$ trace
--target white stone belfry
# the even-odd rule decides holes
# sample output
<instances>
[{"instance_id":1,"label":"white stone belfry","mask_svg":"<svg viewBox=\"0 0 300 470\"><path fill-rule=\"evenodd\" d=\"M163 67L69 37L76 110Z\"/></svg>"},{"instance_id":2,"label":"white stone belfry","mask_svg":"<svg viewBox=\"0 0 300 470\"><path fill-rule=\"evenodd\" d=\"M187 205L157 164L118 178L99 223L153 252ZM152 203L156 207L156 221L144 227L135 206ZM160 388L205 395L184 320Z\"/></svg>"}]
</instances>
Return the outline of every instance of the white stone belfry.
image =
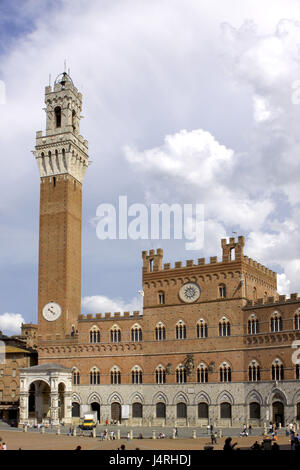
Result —
<instances>
[{"instance_id":1,"label":"white stone belfry","mask_svg":"<svg viewBox=\"0 0 300 470\"><path fill-rule=\"evenodd\" d=\"M72 388L72 373L71 369L58 364L51 363L20 369L20 402L19 425L23 425L31 423L36 423L49 424L57 426L62 422L68 423L72 423L72 404L71 400ZM30 413L30 394L33 401L33 411Z\"/></svg>"},{"instance_id":2,"label":"white stone belfry","mask_svg":"<svg viewBox=\"0 0 300 470\"><path fill-rule=\"evenodd\" d=\"M36 133L36 144L34 154L36 158L41 177L54 176L62 174L69 174L82 183L87 168L89 164L88 155L88 142L79 134L82 105L82 95L74 85L72 80L68 74L65 72L55 79L54 87L46 86L45 90L46 132L45 136L41 130Z\"/></svg>"}]
</instances>

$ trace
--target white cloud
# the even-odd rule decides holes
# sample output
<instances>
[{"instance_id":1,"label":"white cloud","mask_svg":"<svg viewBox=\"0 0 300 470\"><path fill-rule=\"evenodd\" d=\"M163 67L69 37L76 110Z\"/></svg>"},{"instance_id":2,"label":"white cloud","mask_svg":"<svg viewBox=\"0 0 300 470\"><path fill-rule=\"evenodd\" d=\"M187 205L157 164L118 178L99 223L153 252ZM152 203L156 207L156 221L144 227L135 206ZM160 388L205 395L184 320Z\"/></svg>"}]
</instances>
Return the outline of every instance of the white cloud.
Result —
<instances>
[{"instance_id":1,"label":"white cloud","mask_svg":"<svg viewBox=\"0 0 300 470\"><path fill-rule=\"evenodd\" d=\"M140 311L142 314L142 298L135 297L128 302L124 301L125 300L119 298L111 299L105 296L99 295L93 296L87 296L82 299L82 307L86 313L94 313L92 314L111 312L111 313L120 312L122 313L126 311L132 312L135 311Z\"/></svg>"},{"instance_id":2,"label":"white cloud","mask_svg":"<svg viewBox=\"0 0 300 470\"><path fill-rule=\"evenodd\" d=\"M3 333L8 335L17 334L21 334L21 327L22 323L26 323L22 315L18 313L4 313L0 315L0 329Z\"/></svg>"},{"instance_id":3,"label":"white cloud","mask_svg":"<svg viewBox=\"0 0 300 470\"><path fill-rule=\"evenodd\" d=\"M201 129L190 131L183 130L173 135L166 136L163 146L141 151L128 146L124 148L125 155L127 159L137 171L141 171L147 174L146 185L148 203L150 198L166 202L170 200L185 200L191 203L204 203L206 216L210 219L214 218L216 222L228 225L239 225L243 230L260 229L275 206L270 199L261 197L254 199L245 191L241 189L236 181L234 173L240 158L231 150L222 145L208 132Z\"/></svg>"},{"instance_id":4,"label":"white cloud","mask_svg":"<svg viewBox=\"0 0 300 470\"><path fill-rule=\"evenodd\" d=\"M287 278L286 274L282 273L284 274L278 274L277 277L277 289L280 295L281 294L290 294L290 282Z\"/></svg>"}]
</instances>

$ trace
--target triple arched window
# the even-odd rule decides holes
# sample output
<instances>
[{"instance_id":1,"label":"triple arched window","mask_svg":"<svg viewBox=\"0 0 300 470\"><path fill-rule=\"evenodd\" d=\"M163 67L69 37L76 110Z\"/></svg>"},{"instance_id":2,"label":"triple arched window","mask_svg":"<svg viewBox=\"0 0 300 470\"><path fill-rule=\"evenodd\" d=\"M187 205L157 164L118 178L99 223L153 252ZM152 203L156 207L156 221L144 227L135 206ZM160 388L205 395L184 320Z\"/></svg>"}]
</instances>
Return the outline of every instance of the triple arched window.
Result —
<instances>
[{"instance_id":1,"label":"triple arched window","mask_svg":"<svg viewBox=\"0 0 300 470\"><path fill-rule=\"evenodd\" d=\"M277 380L275 381L284 380L284 369L282 361L279 359L277 358L273 361L272 366L272 380Z\"/></svg>"},{"instance_id":2,"label":"triple arched window","mask_svg":"<svg viewBox=\"0 0 300 470\"><path fill-rule=\"evenodd\" d=\"M140 366L137 365L132 369L131 374L132 384L142 384L142 380L143 376L142 369L141 370Z\"/></svg>"},{"instance_id":3,"label":"triple arched window","mask_svg":"<svg viewBox=\"0 0 300 470\"><path fill-rule=\"evenodd\" d=\"M164 327L163 323L159 322L156 326L155 331L155 339L158 341L165 340L166 338L166 334L165 325Z\"/></svg>"},{"instance_id":4,"label":"triple arched window","mask_svg":"<svg viewBox=\"0 0 300 470\"><path fill-rule=\"evenodd\" d=\"M115 385L120 384L121 384L121 373L120 369L116 366L115 366L111 369L110 374L111 380L111 384Z\"/></svg>"},{"instance_id":5,"label":"triple arched window","mask_svg":"<svg viewBox=\"0 0 300 470\"><path fill-rule=\"evenodd\" d=\"M294 316L294 327L296 330L300 330L300 308L298 308Z\"/></svg>"},{"instance_id":6,"label":"triple arched window","mask_svg":"<svg viewBox=\"0 0 300 470\"><path fill-rule=\"evenodd\" d=\"M207 324L204 319L200 319L197 324L197 338L206 338L208 335L208 331Z\"/></svg>"},{"instance_id":7,"label":"triple arched window","mask_svg":"<svg viewBox=\"0 0 300 470\"><path fill-rule=\"evenodd\" d=\"M135 324L131 329L131 341L136 342L142 341L142 330L140 326L141 325Z\"/></svg>"},{"instance_id":8,"label":"triple arched window","mask_svg":"<svg viewBox=\"0 0 300 470\"><path fill-rule=\"evenodd\" d=\"M176 339L186 339L186 326L182 320L180 320L176 325Z\"/></svg>"},{"instance_id":9,"label":"triple arched window","mask_svg":"<svg viewBox=\"0 0 300 470\"><path fill-rule=\"evenodd\" d=\"M121 331L118 325L114 325L111 329L110 332L111 342L116 343L121 342Z\"/></svg>"},{"instance_id":10,"label":"triple arched window","mask_svg":"<svg viewBox=\"0 0 300 470\"><path fill-rule=\"evenodd\" d=\"M248 375L249 381L256 382L256 381L260 381L260 367L256 360L253 360L249 365L248 371Z\"/></svg>"},{"instance_id":11,"label":"triple arched window","mask_svg":"<svg viewBox=\"0 0 300 470\"><path fill-rule=\"evenodd\" d=\"M161 365L159 365L156 369L155 373L156 379L156 383L159 384L165 384L166 382L166 372L165 368Z\"/></svg>"},{"instance_id":12,"label":"triple arched window","mask_svg":"<svg viewBox=\"0 0 300 470\"><path fill-rule=\"evenodd\" d=\"M282 331L283 327L282 318L279 312L277 311L276 311L272 314L271 318L271 322L270 326L271 328L271 332L277 332Z\"/></svg>"},{"instance_id":13,"label":"triple arched window","mask_svg":"<svg viewBox=\"0 0 300 470\"><path fill-rule=\"evenodd\" d=\"M208 370L207 366L203 363L200 363L197 369L197 382L200 383L204 383L208 382Z\"/></svg>"},{"instance_id":14,"label":"triple arched window","mask_svg":"<svg viewBox=\"0 0 300 470\"><path fill-rule=\"evenodd\" d=\"M231 369L230 365L226 362L224 362L220 367L220 382L231 382Z\"/></svg>"},{"instance_id":15,"label":"triple arched window","mask_svg":"<svg viewBox=\"0 0 300 470\"><path fill-rule=\"evenodd\" d=\"M248 334L251 335L258 334L259 332L259 324L258 320L255 315L256 314L251 314L250 318L248 320Z\"/></svg>"},{"instance_id":16,"label":"triple arched window","mask_svg":"<svg viewBox=\"0 0 300 470\"><path fill-rule=\"evenodd\" d=\"M93 367L90 371L89 376L90 374L90 385L99 385L100 383L100 372L98 368L97 367Z\"/></svg>"},{"instance_id":17,"label":"triple arched window","mask_svg":"<svg viewBox=\"0 0 300 470\"><path fill-rule=\"evenodd\" d=\"M186 383L187 376L185 367L181 364L177 366L176 371L176 382L179 383Z\"/></svg>"},{"instance_id":18,"label":"triple arched window","mask_svg":"<svg viewBox=\"0 0 300 470\"><path fill-rule=\"evenodd\" d=\"M98 327L97 326L93 326L90 331L90 343L100 343L100 331Z\"/></svg>"},{"instance_id":19,"label":"triple arched window","mask_svg":"<svg viewBox=\"0 0 300 470\"><path fill-rule=\"evenodd\" d=\"M219 336L230 336L231 332L231 329L229 320L225 317L223 317L219 322Z\"/></svg>"}]
</instances>

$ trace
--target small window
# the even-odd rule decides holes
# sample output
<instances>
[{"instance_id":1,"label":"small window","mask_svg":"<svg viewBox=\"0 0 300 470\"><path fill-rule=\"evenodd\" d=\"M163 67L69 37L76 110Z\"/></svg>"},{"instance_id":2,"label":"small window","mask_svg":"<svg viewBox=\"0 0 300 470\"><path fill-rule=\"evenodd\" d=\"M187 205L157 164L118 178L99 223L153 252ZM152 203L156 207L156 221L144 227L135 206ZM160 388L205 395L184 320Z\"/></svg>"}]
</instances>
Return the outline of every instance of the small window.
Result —
<instances>
[{"instance_id":1,"label":"small window","mask_svg":"<svg viewBox=\"0 0 300 470\"><path fill-rule=\"evenodd\" d=\"M165 296L164 292L159 292L158 296L159 298L159 304L161 305L165 304Z\"/></svg>"},{"instance_id":2,"label":"small window","mask_svg":"<svg viewBox=\"0 0 300 470\"><path fill-rule=\"evenodd\" d=\"M222 298L226 298L226 288L225 284L220 284L219 287L219 297Z\"/></svg>"}]
</instances>

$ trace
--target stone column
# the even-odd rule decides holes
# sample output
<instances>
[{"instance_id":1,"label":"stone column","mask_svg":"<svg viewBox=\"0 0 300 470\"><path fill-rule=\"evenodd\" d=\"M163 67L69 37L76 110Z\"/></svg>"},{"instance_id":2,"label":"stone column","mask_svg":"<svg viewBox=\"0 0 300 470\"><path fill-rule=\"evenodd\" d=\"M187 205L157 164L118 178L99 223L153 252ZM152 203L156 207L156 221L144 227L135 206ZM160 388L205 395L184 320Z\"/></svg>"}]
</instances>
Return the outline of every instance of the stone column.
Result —
<instances>
[{"instance_id":1,"label":"stone column","mask_svg":"<svg viewBox=\"0 0 300 470\"><path fill-rule=\"evenodd\" d=\"M195 425L196 423L196 415L197 407L194 405L187 405L187 424L190 425Z\"/></svg>"},{"instance_id":2,"label":"stone column","mask_svg":"<svg viewBox=\"0 0 300 470\"><path fill-rule=\"evenodd\" d=\"M64 417L63 421L68 424L71 423L72 423L72 402L71 391L69 391L64 393Z\"/></svg>"},{"instance_id":3,"label":"stone column","mask_svg":"<svg viewBox=\"0 0 300 470\"><path fill-rule=\"evenodd\" d=\"M26 422L28 421L28 404L29 392L21 392L20 397L20 411L19 424L22 425Z\"/></svg>"},{"instance_id":4,"label":"stone column","mask_svg":"<svg viewBox=\"0 0 300 470\"><path fill-rule=\"evenodd\" d=\"M51 390L50 397L50 416L51 424L55 426L59 425L58 408L58 392L56 391Z\"/></svg>"}]
</instances>

